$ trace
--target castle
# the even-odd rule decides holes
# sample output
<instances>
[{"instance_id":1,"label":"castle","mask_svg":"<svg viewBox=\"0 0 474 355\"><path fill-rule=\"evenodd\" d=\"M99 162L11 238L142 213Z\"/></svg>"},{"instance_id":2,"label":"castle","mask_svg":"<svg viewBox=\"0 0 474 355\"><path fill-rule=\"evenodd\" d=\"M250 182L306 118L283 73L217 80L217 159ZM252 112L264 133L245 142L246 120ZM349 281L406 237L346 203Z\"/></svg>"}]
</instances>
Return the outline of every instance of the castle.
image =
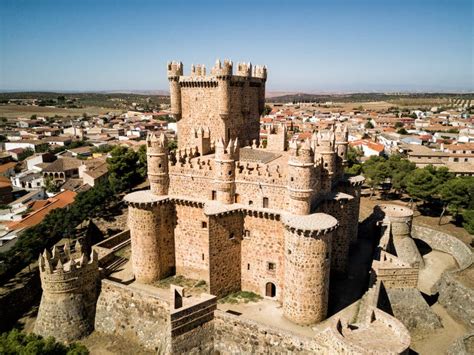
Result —
<instances>
[{"instance_id":1,"label":"castle","mask_svg":"<svg viewBox=\"0 0 474 355\"><path fill-rule=\"evenodd\" d=\"M178 150L173 156L168 153L165 135L147 137L148 173L151 189L130 194L125 199L129 204L129 223L131 235L133 268L136 280L147 283L175 274L207 282L210 293L219 297L241 290L272 298L282 303L286 318L300 324L312 324L325 319L328 300L329 271L342 274L346 271L349 245L356 237L361 178L346 179L343 172L347 155L347 128L339 125L325 132L319 132L303 143L291 142L286 151L286 127L276 127L276 131L270 133L266 149L259 141L259 118L263 111L267 68L244 63L238 64L236 76L232 73L233 63L217 61L208 77L204 65L192 66L191 76L184 76L182 63L168 63L171 98L171 112L178 120Z\"/></svg>"},{"instance_id":2,"label":"castle","mask_svg":"<svg viewBox=\"0 0 474 355\"><path fill-rule=\"evenodd\" d=\"M261 326L232 318L218 309L216 300L238 291L253 292L281 310L284 321L299 326L315 325L327 318L330 274L341 277L347 273L349 246L356 241L362 176L346 177L343 172L347 162L348 128L339 124L325 131L315 132L311 138L303 142L291 141L288 145L286 126L271 127L266 142L259 140L259 118L264 109L267 68L239 62L234 76L232 61L217 62L208 76L203 65L192 66L191 76L183 76L183 63L171 62L167 67L171 98L171 113L178 121L178 149L170 153L165 135L150 134L146 139L149 189L130 193L127 197L133 283L120 283L110 277L102 279L99 297L94 290L90 268L97 262L93 255L90 262L84 253L79 262L69 256L63 259L57 254L40 256L42 282L44 291L36 331L41 334L58 334L58 329L50 329L47 312L60 312L72 300L62 300L60 310L52 311L52 293L72 293L85 313L83 323L100 331L118 334L124 329L147 346L167 352L237 352L246 350L237 343L228 344L232 332L263 332ZM345 351L362 351L359 342L361 334L341 321L312 339L301 338L265 327L264 336L281 345L281 351L299 350L327 353L330 348ZM365 327L377 337L379 329L400 340L387 352L402 352L410 342L406 330L397 320L371 306ZM171 296L153 286L161 280L173 275L204 282L207 293L187 297L184 289L172 285ZM107 265L115 250L106 246L107 240L95 247L103 273L107 275ZM92 307L88 294L97 301L94 325L88 315ZM52 288L53 278L60 278L62 286L57 291ZM81 293L74 290L77 279L86 284ZM70 334L65 340L77 339L80 334ZM83 327L79 331L83 336L90 330ZM69 317L62 317L72 324L77 321ZM263 351L254 343L253 351ZM126 244L128 239L120 239L120 245Z\"/></svg>"}]
</instances>

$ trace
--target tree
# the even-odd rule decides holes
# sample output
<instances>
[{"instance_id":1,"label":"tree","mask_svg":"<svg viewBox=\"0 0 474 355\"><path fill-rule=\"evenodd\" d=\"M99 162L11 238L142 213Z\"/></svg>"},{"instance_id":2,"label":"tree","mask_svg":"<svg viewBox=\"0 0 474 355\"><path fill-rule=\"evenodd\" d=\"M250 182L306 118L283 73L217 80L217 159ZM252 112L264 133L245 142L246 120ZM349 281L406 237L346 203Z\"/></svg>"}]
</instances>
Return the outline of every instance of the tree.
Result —
<instances>
[{"instance_id":1,"label":"tree","mask_svg":"<svg viewBox=\"0 0 474 355\"><path fill-rule=\"evenodd\" d=\"M416 165L408 160L402 158L399 154L391 155L387 161L388 167L388 172L390 179L392 187L396 192L401 192L406 191L407 183L407 179L410 174L416 169Z\"/></svg>"},{"instance_id":2,"label":"tree","mask_svg":"<svg viewBox=\"0 0 474 355\"><path fill-rule=\"evenodd\" d=\"M83 355L90 354L88 350L83 344L74 343L67 345L55 341L53 337L44 338L38 335L32 333L28 334L21 332L17 329L14 329L9 332L0 335L0 354L34 354L57 355Z\"/></svg>"},{"instance_id":3,"label":"tree","mask_svg":"<svg viewBox=\"0 0 474 355\"><path fill-rule=\"evenodd\" d=\"M365 125L364 127L367 129L373 129L374 127L374 126L370 120L368 120Z\"/></svg>"},{"instance_id":4,"label":"tree","mask_svg":"<svg viewBox=\"0 0 474 355\"><path fill-rule=\"evenodd\" d=\"M263 113L264 116L268 115L272 110L272 109L269 105L265 105Z\"/></svg>"},{"instance_id":5,"label":"tree","mask_svg":"<svg viewBox=\"0 0 474 355\"><path fill-rule=\"evenodd\" d=\"M146 178L147 176L147 157L146 153L147 149L146 150L146 145L141 145L138 151L138 157L139 161L138 168L139 173L142 178Z\"/></svg>"},{"instance_id":6,"label":"tree","mask_svg":"<svg viewBox=\"0 0 474 355\"><path fill-rule=\"evenodd\" d=\"M363 164L362 168L363 174L367 180L367 184L371 187L372 191L370 197L372 197L374 192L375 192L375 188L381 184L389 177L388 168L386 163L385 158L378 156L372 156Z\"/></svg>"},{"instance_id":7,"label":"tree","mask_svg":"<svg viewBox=\"0 0 474 355\"><path fill-rule=\"evenodd\" d=\"M442 200L447 206L448 211L456 217L471 206L474 202L474 177L459 177L449 180L441 187L440 192L440 196Z\"/></svg>"},{"instance_id":8,"label":"tree","mask_svg":"<svg viewBox=\"0 0 474 355\"><path fill-rule=\"evenodd\" d=\"M26 148L19 154L18 155L18 161L22 161L31 156L34 154L34 150L30 148Z\"/></svg>"},{"instance_id":9,"label":"tree","mask_svg":"<svg viewBox=\"0 0 474 355\"><path fill-rule=\"evenodd\" d=\"M395 123L395 128L401 128L405 125L401 122L399 121Z\"/></svg>"},{"instance_id":10,"label":"tree","mask_svg":"<svg viewBox=\"0 0 474 355\"><path fill-rule=\"evenodd\" d=\"M37 115L36 114L32 114L30 117L31 120L36 120L37 119Z\"/></svg>"},{"instance_id":11,"label":"tree","mask_svg":"<svg viewBox=\"0 0 474 355\"><path fill-rule=\"evenodd\" d=\"M175 140L172 140L168 141L168 147L167 145L168 151L169 152L174 152L177 148L177 142Z\"/></svg>"},{"instance_id":12,"label":"tree","mask_svg":"<svg viewBox=\"0 0 474 355\"><path fill-rule=\"evenodd\" d=\"M469 234L474 234L474 209L468 209L470 210L465 210L463 213L463 221L464 219L463 226Z\"/></svg>"},{"instance_id":13,"label":"tree","mask_svg":"<svg viewBox=\"0 0 474 355\"><path fill-rule=\"evenodd\" d=\"M59 185L50 177L46 177L44 180L44 186L46 191L50 193L58 193L60 190Z\"/></svg>"},{"instance_id":14,"label":"tree","mask_svg":"<svg viewBox=\"0 0 474 355\"><path fill-rule=\"evenodd\" d=\"M408 133L405 128L402 128L398 130L397 133L403 135L407 135Z\"/></svg>"},{"instance_id":15,"label":"tree","mask_svg":"<svg viewBox=\"0 0 474 355\"><path fill-rule=\"evenodd\" d=\"M413 171L407 179L406 188L407 192L413 197L421 200L424 202L432 201L432 200L436 195L438 191L440 182L433 172L429 166L422 169L417 169Z\"/></svg>"},{"instance_id":16,"label":"tree","mask_svg":"<svg viewBox=\"0 0 474 355\"><path fill-rule=\"evenodd\" d=\"M109 182L115 191L123 191L130 188L140 182L141 178L140 174L137 168L137 164L139 161L138 153L129 148L121 146L116 146L110 153L111 157L107 159L109 171Z\"/></svg>"}]
</instances>

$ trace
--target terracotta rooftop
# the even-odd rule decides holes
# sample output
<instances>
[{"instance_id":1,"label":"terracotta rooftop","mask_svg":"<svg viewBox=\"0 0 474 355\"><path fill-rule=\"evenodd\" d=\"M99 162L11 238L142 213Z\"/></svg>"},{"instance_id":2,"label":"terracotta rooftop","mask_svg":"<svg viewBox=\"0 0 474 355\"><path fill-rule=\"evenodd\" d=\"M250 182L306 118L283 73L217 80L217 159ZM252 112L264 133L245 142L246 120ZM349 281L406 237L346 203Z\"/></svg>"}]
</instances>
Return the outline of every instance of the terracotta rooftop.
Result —
<instances>
[{"instance_id":1,"label":"terracotta rooftop","mask_svg":"<svg viewBox=\"0 0 474 355\"><path fill-rule=\"evenodd\" d=\"M0 166L0 173L3 173L13 168L18 164L14 162L9 162L1 165Z\"/></svg>"},{"instance_id":2,"label":"terracotta rooftop","mask_svg":"<svg viewBox=\"0 0 474 355\"><path fill-rule=\"evenodd\" d=\"M43 171L48 172L61 172L69 170L76 169L82 164L81 160L75 158L63 157L64 158L60 158L53 162L43 169Z\"/></svg>"},{"instance_id":3,"label":"terracotta rooftop","mask_svg":"<svg viewBox=\"0 0 474 355\"><path fill-rule=\"evenodd\" d=\"M62 208L71 204L74 200L77 194L74 192L66 190L48 199L48 203L44 206L29 214L20 221L8 223L7 226L9 230L15 230L32 227L33 226L40 223L46 216L49 212L57 208Z\"/></svg>"}]
</instances>

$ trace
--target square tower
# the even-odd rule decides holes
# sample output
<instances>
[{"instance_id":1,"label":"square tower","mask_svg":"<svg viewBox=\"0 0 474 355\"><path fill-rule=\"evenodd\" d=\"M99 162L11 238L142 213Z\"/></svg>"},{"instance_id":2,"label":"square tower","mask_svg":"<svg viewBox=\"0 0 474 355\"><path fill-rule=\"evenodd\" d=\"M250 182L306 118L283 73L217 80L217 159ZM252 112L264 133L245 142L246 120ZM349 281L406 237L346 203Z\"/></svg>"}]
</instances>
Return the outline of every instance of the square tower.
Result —
<instances>
[{"instance_id":1,"label":"square tower","mask_svg":"<svg viewBox=\"0 0 474 355\"><path fill-rule=\"evenodd\" d=\"M226 60L222 63L218 59L208 76L204 65L192 65L190 76L184 76L182 63L172 62L168 64L168 78L170 83L171 111L178 121L178 149L192 148L196 147L196 132L200 129L208 129L211 143L222 138L226 144L232 139L238 139L244 146L254 140L258 141L260 128L259 119L265 104L265 85L267 74L266 66L253 66L249 63L238 63L236 75L233 74L233 62Z\"/></svg>"}]
</instances>

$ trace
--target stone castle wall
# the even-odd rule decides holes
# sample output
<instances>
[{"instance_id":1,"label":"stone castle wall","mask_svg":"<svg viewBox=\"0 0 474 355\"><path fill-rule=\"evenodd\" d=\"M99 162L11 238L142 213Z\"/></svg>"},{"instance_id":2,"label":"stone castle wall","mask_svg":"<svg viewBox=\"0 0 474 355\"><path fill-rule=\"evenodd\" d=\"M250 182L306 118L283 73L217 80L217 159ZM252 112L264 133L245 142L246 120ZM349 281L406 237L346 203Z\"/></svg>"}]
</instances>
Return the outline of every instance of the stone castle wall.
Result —
<instances>
[{"instance_id":1,"label":"stone castle wall","mask_svg":"<svg viewBox=\"0 0 474 355\"><path fill-rule=\"evenodd\" d=\"M284 269L285 265L284 250L284 238L283 227L280 221L274 217L264 218L247 215L244 218L244 236L242 242L242 260L241 264L242 284L242 290L251 291L262 296L266 295L266 286L269 281L276 286L276 291L275 300L283 301L284 285ZM274 266L269 266L271 262Z\"/></svg>"},{"instance_id":2,"label":"stone castle wall","mask_svg":"<svg viewBox=\"0 0 474 355\"><path fill-rule=\"evenodd\" d=\"M218 310L215 313L214 327L215 327L214 349L222 354L277 354L306 353L329 354L330 350L315 339L294 334L290 332L267 326Z\"/></svg>"},{"instance_id":3,"label":"stone castle wall","mask_svg":"<svg viewBox=\"0 0 474 355\"><path fill-rule=\"evenodd\" d=\"M102 280L101 292L97 302L97 311L95 319L95 330L101 332L119 337L123 337L139 343L147 348L165 352L170 346L170 330L169 303L164 299L151 290L130 285L126 286L110 280Z\"/></svg>"},{"instance_id":4,"label":"stone castle wall","mask_svg":"<svg viewBox=\"0 0 474 355\"><path fill-rule=\"evenodd\" d=\"M210 286L210 293L219 297L241 290L241 243L243 232L243 219L240 213L236 213L223 216L209 216L209 248L210 258L209 262Z\"/></svg>"},{"instance_id":5,"label":"stone castle wall","mask_svg":"<svg viewBox=\"0 0 474 355\"><path fill-rule=\"evenodd\" d=\"M204 213L203 209L192 205L176 204L176 218L177 222L175 232L176 264L176 273L192 279L203 280L209 284L209 219Z\"/></svg>"}]
</instances>

